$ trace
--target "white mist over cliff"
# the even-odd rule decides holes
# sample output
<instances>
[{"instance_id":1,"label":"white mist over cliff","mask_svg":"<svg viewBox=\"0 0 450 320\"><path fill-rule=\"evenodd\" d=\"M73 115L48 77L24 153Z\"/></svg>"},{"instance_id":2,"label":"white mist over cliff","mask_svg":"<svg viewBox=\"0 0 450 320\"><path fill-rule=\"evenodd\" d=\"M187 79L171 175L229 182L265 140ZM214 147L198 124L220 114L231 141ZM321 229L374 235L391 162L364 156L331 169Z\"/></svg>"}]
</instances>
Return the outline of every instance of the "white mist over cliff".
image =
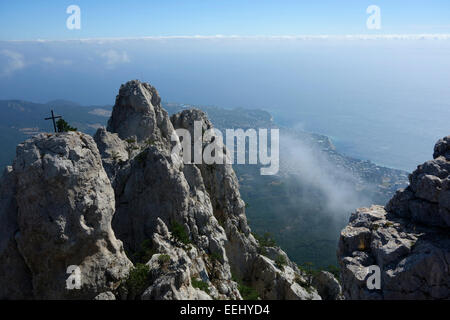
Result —
<instances>
[{"instance_id":1,"label":"white mist over cliff","mask_svg":"<svg viewBox=\"0 0 450 320\"><path fill-rule=\"evenodd\" d=\"M370 202L368 198L357 192L358 178L351 171L344 167L340 167L338 163L331 162L326 153L322 151L315 145L308 143L292 134L284 132L281 136L280 142L281 154L280 163L281 161L282 170L296 177L301 184L305 185L312 190L315 190L322 196L317 198L321 200L320 205L327 211L332 212L341 217L346 216L356 208Z\"/></svg>"}]
</instances>

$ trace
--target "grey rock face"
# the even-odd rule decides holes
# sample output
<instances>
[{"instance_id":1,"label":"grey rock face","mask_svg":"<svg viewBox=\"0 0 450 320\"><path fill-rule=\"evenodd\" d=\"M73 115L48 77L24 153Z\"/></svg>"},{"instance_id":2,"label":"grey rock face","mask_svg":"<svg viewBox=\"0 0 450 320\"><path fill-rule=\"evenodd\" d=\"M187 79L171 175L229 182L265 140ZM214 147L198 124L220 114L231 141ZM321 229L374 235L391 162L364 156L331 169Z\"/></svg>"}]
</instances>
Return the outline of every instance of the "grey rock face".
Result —
<instances>
[{"instance_id":1,"label":"grey rock face","mask_svg":"<svg viewBox=\"0 0 450 320\"><path fill-rule=\"evenodd\" d=\"M75 132L59 134L41 134L18 146L16 159L14 163L14 174L17 180L17 222L18 230L16 237L19 251L31 273L34 299L92 299L101 292L114 290L121 278L125 277L132 264L125 255L121 242L116 239L111 228L111 221L114 211L114 194L106 174L102 167L100 155L94 141L90 136ZM73 264L81 269L81 290L66 290L67 268Z\"/></svg>"},{"instance_id":2,"label":"grey rock face","mask_svg":"<svg viewBox=\"0 0 450 320\"><path fill-rule=\"evenodd\" d=\"M192 291L191 277L201 277L209 286L209 297L231 299L240 297L236 291L237 285L232 279L232 275L260 289L261 298L292 299L307 299L320 298L313 288L310 294L293 280L299 269L288 274L276 268L273 261L259 255L257 242L251 234L245 217L245 205L240 197L238 181L230 164L183 164L181 151L172 152L172 147L180 140L174 129L187 129L194 138L194 121L201 121L203 132L213 127L205 114L198 110L186 110L169 118L166 113L159 105L159 99L152 101L155 92L150 85L132 81L122 86L108 127L109 131L117 132L120 138L137 137L138 155L130 155L130 159L118 169L114 181L116 200L116 212L113 222L113 228L128 250L136 251L142 242L151 239L157 252L148 263L152 271L153 284L141 296L146 299L206 299L205 292ZM157 231L167 228L172 230L174 223L182 227L188 235L191 249L173 244L169 237ZM158 264L160 254L170 255L170 265L176 265L178 271L162 273ZM137 125L137 119L146 119L142 123L149 126ZM273 290L264 290L269 285L275 285ZM111 146L118 143L110 141Z\"/></svg>"},{"instance_id":3,"label":"grey rock face","mask_svg":"<svg viewBox=\"0 0 450 320\"><path fill-rule=\"evenodd\" d=\"M11 167L7 167L0 181L0 276L0 300L11 299L30 299L33 297L32 290L32 282L31 273L18 249L15 237L19 234L19 227L17 221L17 205L15 197L17 185L17 182Z\"/></svg>"},{"instance_id":4,"label":"grey rock face","mask_svg":"<svg viewBox=\"0 0 450 320\"><path fill-rule=\"evenodd\" d=\"M413 223L408 219L401 218L385 211L383 207L375 206L369 208L358 209L352 216L349 224L341 233L338 252L338 256L341 266L341 278L344 294L347 299L448 299L450 295L449 285L450 285L449 261L450 255L450 238L448 231ZM371 264L379 266L381 271L381 290L369 290L367 286L368 268Z\"/></svg>"},{"instance_id":5,"label":"grey rock face","mask_svg":"<svg viewBox=\"0 0 450 320\"><path fill-rule=\"evenodd\" d=\"M330 272L325 271L321 271L316 275L315 275L313 279L312 284L317 290L322 299L327 300L341 300L344 298L342 294L342 288L340 284L336 279Z\"/></svg>"},{"instance_id":6,"label":"grey rock face","mask_svg":"<svg viewBox=\"0 0 450 320\"><path fill-rule=\"evenodd\" d=\"M258 256L256 240L250 235L250 231L245 214L245 205L240 196L238 182L237 178L231 165L227 164L223 160L224 164L202 164L190 165L197 167L200 171L207 192L210 196L215 217L220 221L226 232L228 240L226 244L226 250L233 267L233 271L235 275L242 279L247 278L252 269L253 260ZM202 111L195 109L190 109L174 115L170 118L176 129L182 128L188 130L193 138L194 136L194 122L198 121L202 123L202 132L214 127ZM224 151L226 157L226 150L219 139L215 136L216 142Z\"/></svg>"},{"instance_id":7,"label":"grey rock face","mask_svg":"<svg viewBox=\"0 0 450 320\"><path fill-rule=\"evenodd\" d=\"M279 249L277 253L286 257L287 270L281 270L277 268L272 260L258 253L259 244L254 238L248 225L245 213L245 204L240 196L238 181L232 166L225 161L227 152L218 136L213 134L209 141L203 141L203 150L207 144L213 141L217 144L217 150L223 150L223 164L200 164L184 165L188 167L197 167L200 171L207 193L210 197L214 215L226 232L227 240L224 246L234 275L244 280L257 290L262 299L320 299L314 288L304 289L295 281L296 277L301 277L300 273L296 266L288 259L286 254ZM214 127L202 111L195 109L183 111L170 117L175 129L185 129L189 131L192 138L194 138L194 121L200 121L203 133ZM194 144L190 155L193 155Z\"/></svg>"},{"instance_id":8,"label":"grey rock face","mask_svg":"<svg viewBox=\"0 0 450 320\"><path fill-rule=\"evenodd\" d=\"M172 228L175 224L184 229L188 239L196 249L203 264L214 264L214 273L210 278L217 286L223 288L217 297L231 299L236 297L235 289L236 283L231 281L232 275L224 247L227 240L225 232L214 216L210 198L205 188L200 170L194 166L184 166L181 157L172 153L172 136L174 129L166 112L160 106L154 107L150 99L144 100L138 97L148 97L152 95L151 86L132 81L122 86L115 108L117 114L123 114L122 124L130 121L126 112L131 101L141 101L139 106L132 119L145 118L147 123L157 123L151 131L141 132L139 126L124 126L130 128L125 136L139 136L137 145L140 152L136 155L130 154L130 160L120 166L115 177L114 183L117 202L113 226L118 237L123 240L128 250L135 252L145 240L153 239L160 223ZM168 274L156 278L162 282L148 289L143 297L155 299L161 294L160 299L178 299L190 297L205 298L205 292L198 295L192 295L180 287L177 292L164 293L162 289L172 277ZM187 259L181 258L183 249L179 247L177 255L172 255L174 260L188 264ZM210 256L218 258L212 263ZM183 287L189 288L188 283L183 283ZM210 294L214 295L214 285ZM117 144L111 141L111 145ZM176 264L181 268L181 264Z\"/></svg>"},{"instance_id":9,"label":"grey rock face","mask_svg":"<svg viewBox=\"0 0 450 320\"><path fill-rule=\"evenodd\" d=\"M398 191L385 208L378 206L359 209L351 216L349 225L341 232L338 255L342 270L341 278L345 296L350 299L450 299L450 262L449 206L450 198L449 185L450 162L448 155L448 136L438 142L435 147L434 159L419 166L410 176L410 184L406 189ZM378 265L381 271L381 290L369 290L366 285L367 269L370 265Z\"/></svg>"},{"instance_id":10,"label":"grey rock face","mask_svg":"<svg viewBox=\"0 0 450 320\"><path fill-rule=\"evenodd\" d=\"M436 144L434 150L433 158L436 159L441 156L446 158L448 161L450 158L450 135L439 140Z\"/></svg>"},{"instance_id":11,"label":"grey rock face","mask_svg":"<svg viewBox=\"0 0 450 320\"><path fill-rule=\"evenodd\" d=\"M125 140L135 136L138 142L153 144L153 143L163 141L159 146L170 145L170 134L173 129L167 113L161 106L161 99L155 88L146 83L135 80L122 85L118 94L116 100L107 128L109 132L117 133L120 138Z\"/></svg>"},{"instance_id":12,"label":"grey rock face","mask_svg":"<svg viewBox=\"0 0 450 320\"><path fill-rule=\"evenodd\" d=\"M252 266L253 268L251 278L251 286L254 287L263 299L278 300L278 299L289 300L321 300L321 298L314 287L308 284L303 276L297 271L286 265L280 269L274 262L274 261L263 255L258 255L253 262Z\"/></svg>"},{"instance_id":13,"label":"grey rock face","mask_svg":"<svg viewBox=\"0 0 450 320\"><path fill-rule=\"evenodd\" d=\"M410 176L410 184L406 189L398 191L391 201L386 205L386 210L411 219L416 222L422 223L431 226L450 226L450 157L448 157L450 136L438 141L434 149L434 159L426 162L418 167Z\"/></svg>"},{"instance_id":14,"label":"grey rock face","mask_svg":"<svg viewBox=\"0 0 450 320\"><path fill-rule=\"evenodd\" d=\"M234 299L241 299L236 283L230 280L216 279L211 279L208 275L218 264L208 266L209 261L205 261L201 254L201 250L199 250L193 246L186 248L177 243L162 220L158 219L157 224L158 224L157 231L153 236L153 245L159 253L154 255L147 264L150 268L151 280L151 286L146 289L142 296L142 299L163 300L211 300L213 297L217 299L223 298ZM200 281L206 284L206 289L195 288L192 284L192 281Z\"/></svg>"},{"instance_id":15,"label":"grey rock face","mask_svg":"<svg viewBox=\"0 0 450 320\"><path fill-rule=\"evenodd\" d=\"M7 262L0 265L0 298L71 299L111 300L117 298L167 299L242 299L236 278L255 289L262 299L320 299L316 289L306 282L303 274L280 248L262 248L252 235L245 216L245 206L240 196L238 181L230 164L184 164L182 150L171 150L181 142L174 128L184 128L192 132L194 120L200 121L205 131L213 127L205 114L197 110L189 110L173 116L171 121L166 111L162 109L157 91L150 85L136 81L130 81L121 87L107 130L100 128L94 138L78 132L39 135L19 145L13 168L9 168L2 178L0 186L0 259ZM125 254L124 247L136 263L142 258L149 269L149 281L144 283L145 290L127 287L127 278L133 265ZM78 266L81 272L81 289L66 289L68 266ZM150 242L151 246L142 255L140 250ZM282 265L273 259L282 258ZM20 284L7 283L12 279ZM220 144L225 155L227 150Z\"/></svg>"}]
</instances>

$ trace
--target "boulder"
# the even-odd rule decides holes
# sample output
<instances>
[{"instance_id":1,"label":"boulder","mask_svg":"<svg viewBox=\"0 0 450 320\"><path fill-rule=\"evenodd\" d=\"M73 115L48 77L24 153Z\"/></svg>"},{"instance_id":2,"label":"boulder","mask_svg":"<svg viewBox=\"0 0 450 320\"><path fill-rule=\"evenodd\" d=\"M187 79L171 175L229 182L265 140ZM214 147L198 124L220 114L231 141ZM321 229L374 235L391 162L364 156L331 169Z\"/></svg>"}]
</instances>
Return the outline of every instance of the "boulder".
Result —
<instances>
[{"instance_id":1,"label":"boulder","mask_svg":"<svg viewBox=\"0 0 450 320\"><path fill-rule=\"evenodd\" d=\"M321 271L313 277L312 284L317 290L319 294L323 300L341 300L344 298L342 294L342 288L338 280L334 276L334 275L329 272L325 271Z\"/></svg>"},{"instance_id":2,"label":"boulder","mask_svg":"<svg viewBox=\"0 0 450 320\"><path fill-rule=\"evenodd\" d=\"M53 134L41 134L19 145L13 168L17 181L16 199L18 204L17 213L17 233L15 237L17 242L19 251L31 273L34 299L92 299L102 292L114 290L126 275L131 265L123 250L122 243L116 239L111 227L111 222L114 211L114 193L108 178L103 168L99 152L92 137L78 132ZM70 266L78 266L80 272L80 289L72 289L66 286L66 281L71 275L67 273Z\"/></svg>"}]
</instances>

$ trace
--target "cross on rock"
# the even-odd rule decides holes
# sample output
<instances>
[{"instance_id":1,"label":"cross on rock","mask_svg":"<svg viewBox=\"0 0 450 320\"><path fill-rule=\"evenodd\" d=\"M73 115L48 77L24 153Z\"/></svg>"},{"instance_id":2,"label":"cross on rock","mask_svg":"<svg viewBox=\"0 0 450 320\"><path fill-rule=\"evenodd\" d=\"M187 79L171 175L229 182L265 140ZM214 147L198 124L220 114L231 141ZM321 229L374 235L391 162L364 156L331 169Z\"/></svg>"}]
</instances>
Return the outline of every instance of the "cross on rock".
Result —
<instances>
[{"instance_id":1,"label":"cross on rock","mask_svg":"<svg viewBox=\"0 0 450 320\"><path fill-rule=\"evenodd\" d=\"M51 110L51 117L47 118L44 119L47 120L52 120L53 122L54 130L56 134L57 130L55 119L62 118L61 116L55 116L53 110Z\"/></svg>"}]
</instances>

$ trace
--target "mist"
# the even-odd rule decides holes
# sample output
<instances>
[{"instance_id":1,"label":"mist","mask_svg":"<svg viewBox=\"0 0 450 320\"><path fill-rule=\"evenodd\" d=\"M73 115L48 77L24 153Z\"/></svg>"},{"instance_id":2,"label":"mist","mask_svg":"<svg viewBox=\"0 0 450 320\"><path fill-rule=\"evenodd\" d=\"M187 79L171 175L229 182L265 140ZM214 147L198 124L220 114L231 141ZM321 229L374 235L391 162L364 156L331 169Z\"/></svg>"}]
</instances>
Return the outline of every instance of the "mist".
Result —
<instances>
[{"instance_id":1,"label":"mist","mask_svg":"<svg viewBox=\"0 0 450 320\"><path fill-rule=\"evenodd\" d=\"M331 162L328 155L312 143L307 142L297 137L293 134L282 132L280 140L280 155L281 171L295 178L299 184L305 185L311 191L318 192L321 196L316 198L320 201L324 212L328 212L339 220L346 219L351 212L355 211L356 208L370 204L371 200L369 196L359 192L358 187L360 181L352 172L336 163ZM308 201L312 199L304 199Z\"/></svg>"},{"instance_id":2,"label":"mist","mask_svg":"<svg viewBox=\"0 0 450 320\"><path fill-rule=\"evenodd\" d=\"M57 99L69 100L86 105L112 105L120 85L131 79L137 79L149 82L157 88L164 101L200 105L214 105L227 108L239 107L264 109L271 113L279 124L286 126L302 122L306 131L321 133L331 137L339 149L356 158L371 160L380 165L411 171L430 157L434 143L448 133L448 119L450 115L450 73L441 71L450 69L450 40L386 39L371 40L301 39L275 39L219 38L89 40L83 41L0 41L0 99L17 99L43 103Z\"/></svg>"}]
</instances>

